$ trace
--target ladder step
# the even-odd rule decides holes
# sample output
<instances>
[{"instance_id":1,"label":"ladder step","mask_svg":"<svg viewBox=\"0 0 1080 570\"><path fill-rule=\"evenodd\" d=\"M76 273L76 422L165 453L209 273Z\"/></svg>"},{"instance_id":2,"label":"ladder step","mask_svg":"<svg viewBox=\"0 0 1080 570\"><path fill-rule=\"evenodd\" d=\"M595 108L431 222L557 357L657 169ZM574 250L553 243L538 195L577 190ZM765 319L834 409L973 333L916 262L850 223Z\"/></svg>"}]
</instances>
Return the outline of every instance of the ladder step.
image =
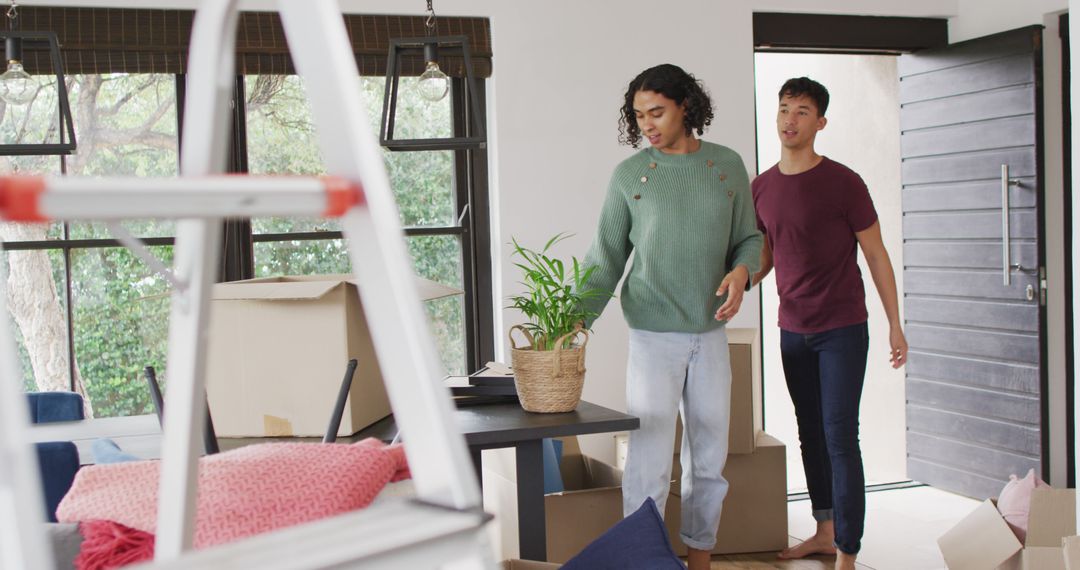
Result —
<instances>
[{"instance_id":1,"label":"ladder step","mask_svg":"<svg viewBox=\"0 0 1080 570\"><path fill-rule=\"evenodd\" d=\"M352 207L365 202L364 193L360 184L340 177L277 177L230 175L195 178L102 178L10 176L0 178L0 217L8 221L40 222L54 220L90 220L109 221L131 219L174 219L283 216L310 216L339 217Z\"/></svg>"},{"instance_id":2,"label":"ladder step","mask_svg":"<svg viewBox=\"0 0 1080 570\"><path fill-rule=\"evenodd\" d=\"M432 568L476 553L480 532L492 516L480 510L457 510L412 499L383 501L363 510L257 536L241 541L204 550L189 552L174 560L138 566L133 568L165 570L258 568L262 570L353 568Z\"/></svg>"}]
</instances>

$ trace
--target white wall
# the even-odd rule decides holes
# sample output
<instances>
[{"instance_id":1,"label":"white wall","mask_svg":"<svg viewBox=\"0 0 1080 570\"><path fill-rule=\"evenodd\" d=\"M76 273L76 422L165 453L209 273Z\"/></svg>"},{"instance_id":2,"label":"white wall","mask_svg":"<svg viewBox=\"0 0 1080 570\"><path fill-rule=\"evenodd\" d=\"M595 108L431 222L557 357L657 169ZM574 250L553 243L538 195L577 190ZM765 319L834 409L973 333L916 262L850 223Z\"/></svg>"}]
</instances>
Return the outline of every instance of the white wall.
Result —
<instances>
[{"instance_id":1,"label":"white wall","mask_svg":"<svg viewBox=\"0 0 1080 570\"><path fill-rule=\"evenodd\" d=\"M898 80L895 57L883 56L760 53L756 56L758 155L762 172L780 160L780 146L775 129L777 91L787 78L805 75L826 85L831 97L826 128L817 135L816 151L857 171L868 185L882 228L882 234L901 292L903 280ZM865 261L860 254L859 265L863 276L869 320L870 346L860 417L860 436L868 485L906 480L906 433L904 371L892 369L887 358L889 325ZM762 322L765 417L765 430L787 444L789 490L805 490L796 424L781 365L777 321L779 303L773 274L762 283Z\"/></svg>"},{"instance_id":2,"label":"white wall","mask_svg":"<svg viewBox=\"0 0 1080 570\"><path fill-rule=\"evenodd\" d=\"M1066 10L1067 0L956 0L957 8L957 17L950 20L949 36L952 43L1018 28L1029 25L1042 25L1046 14Z\"/></svg>"}]
</instances>

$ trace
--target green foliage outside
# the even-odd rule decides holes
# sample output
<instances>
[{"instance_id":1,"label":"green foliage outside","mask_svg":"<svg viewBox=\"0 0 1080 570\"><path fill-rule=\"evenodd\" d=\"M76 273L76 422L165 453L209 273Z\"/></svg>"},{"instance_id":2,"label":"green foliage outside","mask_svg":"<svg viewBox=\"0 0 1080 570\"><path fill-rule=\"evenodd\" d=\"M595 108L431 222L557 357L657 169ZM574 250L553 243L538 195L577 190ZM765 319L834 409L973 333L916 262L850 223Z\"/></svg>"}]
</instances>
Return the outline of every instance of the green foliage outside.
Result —
<instances>
[{"instance_id":1,"label":"green foliage outside","mask_svg":"<svg viewBox=\"0 0 1080 570\"><path fill-rule=\"evenodd\" d=\"M71 280L76 362L98 417L144 414L152 410L142 371L149 364L158 368L160 378L167 378L166 359L170 286L125 248L73 249L71 256ZM73 76L68 78L79 146L78 154L68 159L68 173L82 175L176 176L178 169L175 92L173 75L112 75L106 76ZM247 79L249 169L253 173L320 174L323 169L300 79L294 76L260 76ZM449 152L386 153L386 162L404 223L408 226L455 225L453 154ZM342 239L255 243L255 264L257 276L348 272L352 268ZM409 238L407 244L418 275L459 288L463 282L460 239L453 234ZM459 296L426 303L433 330L448 373L464 373L463 299ZM414 104L407 99L398 117L400 136L448 136L451 123L448 99L438 104ZM255 233L280 233L339 229L333 220L276 218L252 220ZM382 78L360 78L361 94L376 127L382 102ZM26 173L57 171L57 157L18 157L11 169ZM148 220L124 223L133 234L146 237L172 235L173 223ZM72 223L69 236L74 239L112 237L102 223ZM49 251L58 292L64 291L64 264L61 250ZM35 389L32 368L20 341L27 389ZM150 250L168 265L172 260L172 247L154 247ZM0 137L18 136L9 125L0 121ZM43 238L62 238L62 226L54 225ZM32 108L50 109L47 92ZM34 137L48 137L47 123Z\"/></svg>"},{"instance_id":2,"label":"green foliage outside","mask_svg":"<svg viewBox=\"0 0 1080 570\"><path fill-rule=\"evenodd\" d=\"M126 248L77 249L72 252L72 297L74 301L75 358L98 417L151 413L153 409L142 373L144 366L152 365L160 371L165 364L171 287L162 277L152 272ZM172 247L151 247L150 251L169 266L172 261Z\"/></svg>"},{"instance_id":3,"label":"green foliage outside","mask_svg":"<svg viewBox=\"0 0 1080 570\"><path fill-rule=\"evenodd\" d=\"M97 417L121 416L151 413L153 409L142 371L149 364L162 371L166 364L170 285L126 248L74 249L70 256L75 360ZM116 74L107 76L77 76L71 90L72 109L80 148L78 159L69 162L69 173L87 176L174 177L180 171L176 122L175 79L170 75L138 75ZM132 234L148 237L172 235L173 221L144 220L123 222ZM70 224L70 234L73 239L112 237L110 232L99 222ZM170 267L172 260L172 247L151 247L149 251Z\"/></svg>"},{"instance_id":4,"label":"green foliage outside","mask_svg":"<svg viewBox=\"0 0 1080 570\"><path fill-rule=\"evenodd\" d=\"M302 81L296 76L251 76L246 78L248 153L249 170L254 174L323 174L324 170ZM453 152L384 152L385 163L404 226L450 226L455 224ZM350 272L352 268L343 240L316 240L255 243L256 276ZM463 282L460 240L455 235L408 237L407 244L417 275L461 289ZM447 373L465 373L464 306L460 296L425 303L429 317ZM396 136L426 138L450 136L452 128L449 99L431 104L412 95L412 80L403 80ZM284 218L253 219L254 233L274 233L328 231L341 229L336 220ZM359 82L362 98L375 133L379 127L383 90L383 78L362 77Z\"/></svg>"}]
</instances>

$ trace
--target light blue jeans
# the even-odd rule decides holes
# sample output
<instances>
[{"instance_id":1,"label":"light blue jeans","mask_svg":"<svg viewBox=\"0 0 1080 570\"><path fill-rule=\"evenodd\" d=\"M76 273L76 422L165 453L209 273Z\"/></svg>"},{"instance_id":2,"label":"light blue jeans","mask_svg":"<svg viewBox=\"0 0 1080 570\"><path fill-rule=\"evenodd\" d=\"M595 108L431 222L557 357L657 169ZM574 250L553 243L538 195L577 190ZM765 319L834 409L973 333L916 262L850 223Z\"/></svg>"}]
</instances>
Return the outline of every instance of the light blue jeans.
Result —
<instances>
[{"instance_id":1,"label":"light blue jeans","mask_svg":"<svg viewBox=\"0 0 1080 570\"><path fill-rule=\"evenodd\" d=\"M683 421L681 503L682 510L681 539L688 547L704 550L714 549L723 501L730 485L721 475L727 458L731 385L730 354L725 328L721 328L701 334L630 330L627 378L627 412L640 418L640 428L630 432L629 445L623 480L624 516L636 511L647 497L652 497L663 514L670 487L676 418L681 411Z\"/></svg>"}]
</instances>

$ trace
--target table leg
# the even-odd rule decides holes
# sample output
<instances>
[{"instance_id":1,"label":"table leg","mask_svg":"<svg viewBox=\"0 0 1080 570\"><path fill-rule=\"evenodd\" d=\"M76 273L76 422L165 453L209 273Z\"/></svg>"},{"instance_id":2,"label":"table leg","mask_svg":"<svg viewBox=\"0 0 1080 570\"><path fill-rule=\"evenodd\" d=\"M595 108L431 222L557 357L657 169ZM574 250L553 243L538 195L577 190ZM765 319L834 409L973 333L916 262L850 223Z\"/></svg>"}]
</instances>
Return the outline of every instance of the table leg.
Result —
<instances>
[{"instance_id":1,"label":"table leg","mask_svg":"<svg viewBox=\"0 0 1080 570\"><path fill-rule=\"evenodd\" d=\"M519 443L516 448L516 459L519 541L521 558L527 560L546 561L546 520L544 500L542 440L532 440Z\"/></svg>"},{"instance_id":2,"label":"table leg","mask_svg":"<svg viewBox=\"0 0 1080 570\"><path fill-rule=\"evenodd\" d=\"M483 483L482 460L482 450L479 448L470 446L469 449L474 469L481 492L481 498L483 495Z\"/></svg>"}]
</instances>

